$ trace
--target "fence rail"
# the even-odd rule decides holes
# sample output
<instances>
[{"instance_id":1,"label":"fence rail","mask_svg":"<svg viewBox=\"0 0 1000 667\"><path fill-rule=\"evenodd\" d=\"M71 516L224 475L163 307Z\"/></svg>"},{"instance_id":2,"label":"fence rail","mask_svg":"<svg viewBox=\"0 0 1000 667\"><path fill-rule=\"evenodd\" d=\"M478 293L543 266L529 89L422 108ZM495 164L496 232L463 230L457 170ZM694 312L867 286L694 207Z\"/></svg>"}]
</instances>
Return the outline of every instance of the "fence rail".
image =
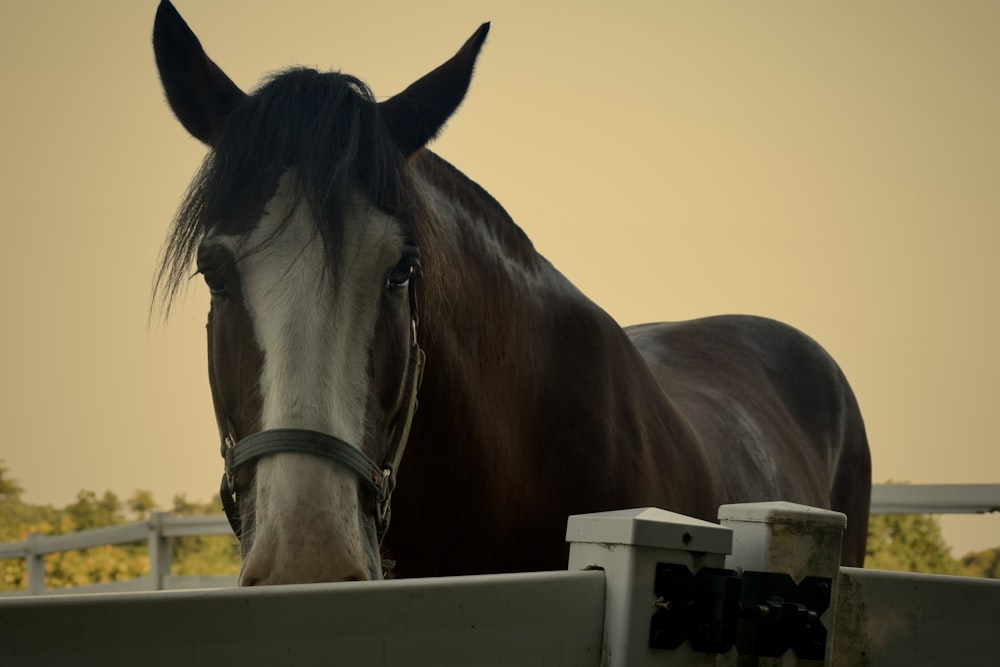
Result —
<instances>
[{"instance_id":1,"label":"fence rail","mask_svg":"<svg viewBox=\"0 0 1000 667\"><path fill-rule=\"evenodd\" d=\"M48 554L107 545L113 545L148 541L150 556L150 574L145 577L84 586L86 592L113 592L171 590L235 586L236 576L171 576L172 552L170 540L178 537L231 535L230 525L223 514L180 517L156 511L145 521L56 535L30 534L25 541L0 544L0 559L27 559L28 586L26 590L1 595L33 595L81 592L81 588L47 589L45 583L44 557ZM1000 511L1000 484L976 484L954 485L932 484L893 484L873 486L871 508L872 514L974 514Z\"/></svg>"},{"instance_id":2,"label":"fence rail","mask_svg":"<svg viewBox=\"0 0 1000 667\"><path fill-rule=\"evenodd\" d=\"M780 502L721 506L718 525L650 507L569 517L566 533L570 546L568 571L428 579L100 595L32 596L0 600L0 665L136 665L217 664L220 660L266 664L388 666L451 666L696 667L760 664L890 667L931 664L958 667L994 664L1000 649L997 627L1000 581L839 567L844 514Z\"/></svg>"},{"instance_id":3,"label":"fence rail","mask_svg":"<svg viewBox=\"0 0 1000 667\"><path fill-rule=\"evenodd\" d=\"M197 591L179 591L93 596L26 597L0 602L0 631L12 640L0 644L0 664L54 664L131 665L226 664L248 656L251 664L433 665L437 666L541 664L596 667L600 660L605 588L604 573L596 571L558 572L373 582L353 582ZM21 661L4 662L6 650ZM57 643L52 640L52 627L59 627ZM403 624L405 632L390 632ZM4 629L5 611L10 625Z\"/></svg>"},{"instance_id":4,"label":"fence rail","mask_svg":"<svg viewBox=\"0 0 1000 667\"><path fill-rule=\"evenodd\" d=\"M888 484L873 486L871 505L871 513L876 514L970 514L1000 512L1000 484L965 484L955 485L933 484Z\"/></svg>"},{"instance_id":5,"label":"fence rail","mask_svg":"<svg viewBox=\"0 0 1000 667\"><path fill-rule=\"evenodd\" d=\"M171 540L178 537L230 535L231 529L225 515L211 515L182 517L163 512L154 512L147 520L126 524L98 528L71 533L53 535L29 534L24 542L0 543L0 559L25 559L27 563L27 589L1 595L29 595L79 593L82 589L89 593L170 590L235 586L236 576L183 576L171 575L172 555ZM47 589L45 583L45 556L54 553L110 545L144 542L149 544L150 572L146 577L89 585L78 588Z\"/></svg>"}]
</instances>

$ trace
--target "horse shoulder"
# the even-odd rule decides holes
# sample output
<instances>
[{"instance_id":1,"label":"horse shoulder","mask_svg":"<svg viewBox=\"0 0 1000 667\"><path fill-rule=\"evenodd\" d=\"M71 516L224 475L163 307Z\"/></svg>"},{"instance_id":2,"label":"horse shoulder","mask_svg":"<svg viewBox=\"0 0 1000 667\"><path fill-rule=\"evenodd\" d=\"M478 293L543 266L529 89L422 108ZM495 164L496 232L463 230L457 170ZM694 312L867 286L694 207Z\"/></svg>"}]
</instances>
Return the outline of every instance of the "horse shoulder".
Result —
<instances>
[{"instance_id":1,"label":"horse shoulder","mask_svg":"<svg viewBox=\"0 0 1000 667\"><path fill-rule=\"evenodd\" d=\"M728 503L752 497L774 497L829 506L837 469L847 450L867 449L859 414L853 395L836 362L811 338L790 326L767 318L728 315L681 322L640 325L626 329L632 341L651 368L665 394L671 397L693 426L717 464L727 469Z\"/></svg>"}]
</instances>

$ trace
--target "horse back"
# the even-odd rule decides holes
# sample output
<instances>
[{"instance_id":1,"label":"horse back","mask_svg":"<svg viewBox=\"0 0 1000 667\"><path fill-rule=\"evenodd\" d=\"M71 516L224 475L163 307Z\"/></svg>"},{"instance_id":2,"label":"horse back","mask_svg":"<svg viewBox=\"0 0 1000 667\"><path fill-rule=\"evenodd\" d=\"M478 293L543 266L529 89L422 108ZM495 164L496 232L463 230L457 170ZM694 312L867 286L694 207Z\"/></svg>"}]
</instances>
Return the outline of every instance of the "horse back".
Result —
<instances>
[{"instance_id":1,"label":"horse back","mask_svg":"<svg viewBox=\"0 0 1000 667\"><path fill-rule=\"evenodd\" d=\"M682 322L638 325L625 330L650 368L663 393L688 423L715 472L714 486L722 491L718 503L784 500L845 512L849 522L844 544L844 564L859 565L863 562L871 484L870 456L862 418L855 397L838 365L815 341L792 327L770 319L747 316L721 316Z\"/></svg>"}]
</instances>

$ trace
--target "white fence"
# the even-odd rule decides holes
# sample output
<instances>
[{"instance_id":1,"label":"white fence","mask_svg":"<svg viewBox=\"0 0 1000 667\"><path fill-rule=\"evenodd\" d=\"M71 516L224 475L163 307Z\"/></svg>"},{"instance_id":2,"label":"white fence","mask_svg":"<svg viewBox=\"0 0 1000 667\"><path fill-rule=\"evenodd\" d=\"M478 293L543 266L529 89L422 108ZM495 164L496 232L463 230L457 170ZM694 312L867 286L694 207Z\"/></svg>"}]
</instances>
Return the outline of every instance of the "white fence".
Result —
<instances>
[{"instance_id":1,"label":"white fence","mask_svg":"<svg viewBox=\"0 0 1000 667\"><path fill-rule=\"evenodd\" d=\"M150 574L145 577L84 586L85 591L93 593L211 588L236 585L236 576L175 576L170 574L172 562L172 539L186 536L231 535L231 529L225 515L177 517L156 511L145 521L104 527L71 533L52 535L29 534L24 542L0 543L0 560L24 558L27 562L27 589L0 596L80 593L81 588L46 589L44 556L52 553L103 546L147 541L149 546Z\"/></svg>"},{"instance_id":2,"label":"white fence","mask_svg":"<svg viewBox=\"0 0 1000 667\"><path fill-rule=\"evenodd\" d=\"M0 665L215 665L219 663L371 666L540 665L623 667L734 665L980 665L995 664L1000 648L1000 581L874 571L838 567L844 515L783 503L720 507L721 526L651 508L571 517L566 534L571 544L569 571L511 575L207 590L20 597L0 600ZM748 623L795 645L780 658L747 658L756 637L743 631ZM798 631L815 632L818 622L825 629L816 645L823 658L800 660ZM781 572L788 586L746 591L751 572ZM687 573L689 581L712 581L702 592L691 592L687 584L664 586L661 574ZM829 599L816 604L792 590L809 581ZM667 614L666 634L679 633L676 648L664 647L657 619ZM730 637L737 639L707 650L696 641ZM795 615L806 620L801 628L785 621Z\"/></svg>"},{"instance_id":3,"label":"white fence","mask_svg":"<svg viewBox=\"0 0 1000 667\"><path fill-rule=\"evenodd\" d=\"M177 517L164 513L154 513L146 521L57 535L30 534L26 541L0 544L0 560L22 558L27 560L28 590L11 593L0 593L0 596L75 593L83 592L80 588L47 589L45 583L44 557L48 554L112 544L121 544L148 541L150 557L150 574L146 577L86 586L84 592L150 591L226 587L236 585L236 576L171 576L172 555L171 542L173 538L189 536L231 535L231 529L224 515ZM1000 484L935 485L901 484L897 485L877 485L873 487L871 510L873 514L974 514L1000 511Z\"/></svg>"},{"instance_id":4,"label":"white fence","mask_svg":"<svg viewBox=\"0 0 1000 667\"><path fill-rule=\"evenodd\" d=\"M961 484L955 485L933 484L887 484L872 486L871 514L972 514L1000 512L1000 484Z\"/></svg>"}]
</instances>

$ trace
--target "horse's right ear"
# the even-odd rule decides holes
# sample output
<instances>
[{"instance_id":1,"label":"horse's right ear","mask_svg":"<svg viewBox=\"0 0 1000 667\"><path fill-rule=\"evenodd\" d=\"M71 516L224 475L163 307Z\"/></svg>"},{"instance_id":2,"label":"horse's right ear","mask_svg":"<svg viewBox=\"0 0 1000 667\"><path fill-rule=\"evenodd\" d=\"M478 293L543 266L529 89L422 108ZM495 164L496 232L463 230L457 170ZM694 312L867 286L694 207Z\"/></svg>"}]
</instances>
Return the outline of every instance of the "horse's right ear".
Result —
<instances>
[{"instance_id":1,"label":"horse's right ear","mask_svg":"<svg viewBox=\"0 0 1000 667\"><path fill-rule=\"evenodd\" d=\"M211 146L219 131L226 116L246 95L205 53L199 41L169 0L162 0L156 14L153 35L154 52L162 84L171 108L184 127L197 139Z\"/></svg>"},{"instance_id":2,"label":"horse's right ear","mask_svg":"<svg viewBox=\"0 0 1000 667\"><path fill-rule=\"evenodd\" d=\"M490 27L490 23L484 23L452 58L393 97L380 103L382 115L403 153L408 156L422 147L436 135L464 98L470 83L475 63Z\"/></svg>"}]
</instances>

